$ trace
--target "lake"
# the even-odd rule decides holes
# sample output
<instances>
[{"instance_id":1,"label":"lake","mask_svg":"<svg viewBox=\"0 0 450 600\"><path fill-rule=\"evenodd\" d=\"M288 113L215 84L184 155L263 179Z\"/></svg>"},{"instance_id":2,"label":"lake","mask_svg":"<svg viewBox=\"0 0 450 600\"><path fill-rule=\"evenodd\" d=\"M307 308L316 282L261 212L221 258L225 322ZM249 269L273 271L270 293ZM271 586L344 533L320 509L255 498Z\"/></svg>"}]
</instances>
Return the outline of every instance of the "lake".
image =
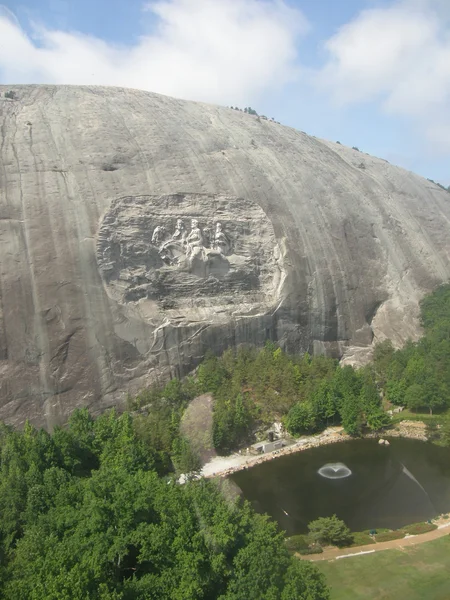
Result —
<instances>
[{"instance_id":1,"label":"lake","mask_svg":"<svg viewBox=\"0 0 450 600\"><path fill-rule=\"evenodd\" d=\"M333 444L280 457L232 475L230 479L236 483L257 511L270 514L289 535L307 532L307 523L319 517L336 514L354 531L385 527L394 529L415 522L427 520L440 514L450 512L450 450L420 441L396 438L390 440L390 446L379 445L375 439L357 440Z\"/></svg>"}]
</instances>

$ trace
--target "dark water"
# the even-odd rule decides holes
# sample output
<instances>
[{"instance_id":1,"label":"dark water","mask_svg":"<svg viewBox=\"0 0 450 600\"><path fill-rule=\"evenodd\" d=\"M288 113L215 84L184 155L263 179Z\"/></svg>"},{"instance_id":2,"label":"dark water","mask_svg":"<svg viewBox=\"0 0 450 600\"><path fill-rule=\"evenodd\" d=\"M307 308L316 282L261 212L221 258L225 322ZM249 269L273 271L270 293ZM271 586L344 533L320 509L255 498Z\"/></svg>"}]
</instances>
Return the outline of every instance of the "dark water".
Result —
<instances>
[{"instance_id":1,"label":"dark water","mask_svg":"<svg viewBox=\"0 0 450 600\"><path fill-rule=\"evenodd\" d=\"M278 458L234 474L231 478L242 490L246 498L252 502L256 510L270 514L289 535L306 532L308 522L318 517L336 514L354 531L380 527L397 528L410 523L427 520L440 514L450 512L450 450L415 440L393 439L390 446L379 445L376 440L358 440L325 446ZM318 470L326 464L340 462L352 471L350 476L340 479L328 479L319 475Z\"/></svg>"}]
</instances>

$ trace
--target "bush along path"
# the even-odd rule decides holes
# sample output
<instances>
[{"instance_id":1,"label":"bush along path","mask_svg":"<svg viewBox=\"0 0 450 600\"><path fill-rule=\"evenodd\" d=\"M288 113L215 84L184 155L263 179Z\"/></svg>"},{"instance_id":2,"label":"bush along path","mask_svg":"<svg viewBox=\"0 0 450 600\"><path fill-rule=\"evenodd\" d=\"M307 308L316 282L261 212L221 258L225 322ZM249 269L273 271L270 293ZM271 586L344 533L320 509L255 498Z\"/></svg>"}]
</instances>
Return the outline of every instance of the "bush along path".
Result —
<instances>
[{"instance_id":1,"label":"bush along path","mask_svg":"<svg viewBox=\"0 0 450 600\"><path fill-rule=\"evenodd\" d=\"M356 556L367 553L371 553L391 549L396 549L400 550L406 547L424 543L450 534L450 518L443 518L436 521L437 528L423 533L413 534L412 531L420 531L426 529L426 524L418 524L407 526L401 530L388 533L396 534L402 532L406 533L406 537L397 538L386 541L378 541L389 537L384 533L374 536L374 543L342 548L329 548L325 549L319 554L313 554L306 556L296 553L296 556L313 561L327 561Z\"/></svg>"}]
</instances>

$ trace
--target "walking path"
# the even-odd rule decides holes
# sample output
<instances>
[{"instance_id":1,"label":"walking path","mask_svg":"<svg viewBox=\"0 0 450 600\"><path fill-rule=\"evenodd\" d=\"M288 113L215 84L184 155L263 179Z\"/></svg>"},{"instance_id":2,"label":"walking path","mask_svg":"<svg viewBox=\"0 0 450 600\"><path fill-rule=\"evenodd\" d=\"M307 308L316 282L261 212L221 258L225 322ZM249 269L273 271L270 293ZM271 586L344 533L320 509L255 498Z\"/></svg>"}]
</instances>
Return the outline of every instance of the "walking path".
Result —
<instances>
[{"instance_id":1,"label":"walking path","mask_svg":"<svg viewBox=\"0 0 450 600\"><path fill-rule=\"evenodd\" d=\"M297 554L297 556L305 560L318 561L328 561L346 558L368 554L384 550L393 549L402 549L406 547L424 543L450 534L450 522L446 522L438 526L438 529L422 534L405 537L405 538L372 544L341 549L336 548L325 550L322 554L304 556Z\"/></svg>"}]
</instances>

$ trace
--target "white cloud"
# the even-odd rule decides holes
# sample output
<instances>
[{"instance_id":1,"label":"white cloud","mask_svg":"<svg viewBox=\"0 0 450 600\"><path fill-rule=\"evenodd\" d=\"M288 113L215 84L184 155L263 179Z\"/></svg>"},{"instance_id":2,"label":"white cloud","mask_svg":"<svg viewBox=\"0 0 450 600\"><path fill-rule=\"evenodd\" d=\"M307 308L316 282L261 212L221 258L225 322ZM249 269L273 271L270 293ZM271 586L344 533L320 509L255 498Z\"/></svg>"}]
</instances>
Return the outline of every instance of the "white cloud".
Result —
<instances>
[{"instance_id":1,"label":"white cloud","mask_svg":"<svg viewBox=\"0 0 450 600\"><path fill-rule=\"evenodd\" d=\"M37 83L113 85L138 88L185 98L228 104L246 104L259 97L269 88L282 85L296 76L296 45L298 38L308 30L308 23L299 11L290 7L282 0L158 0L145 6L157 19L157 26L152 34L141 37L134 46L116 46L80 33L54 30L34 25L34 34L32 38L25 34L15 19L5 11L0 13L0 81L7 83Z\"/></svg>"},{"instance_id":2,"label":"white cloud","mask_svg":"<svg viewBox=\"0 0 450 600\"><path fill-rule=\"evenodd\" d=\"M376 101L380 103L383 110L390 114L409 118L441 150L450 151L450 55L450 3L446 0L405 0L388 7L363 11L353 20L339 29L337 33L325 43L330 60L319 74L318 81L322 89L330 90L338 103L345 104Z\"/></svg>"}]
</instances>

